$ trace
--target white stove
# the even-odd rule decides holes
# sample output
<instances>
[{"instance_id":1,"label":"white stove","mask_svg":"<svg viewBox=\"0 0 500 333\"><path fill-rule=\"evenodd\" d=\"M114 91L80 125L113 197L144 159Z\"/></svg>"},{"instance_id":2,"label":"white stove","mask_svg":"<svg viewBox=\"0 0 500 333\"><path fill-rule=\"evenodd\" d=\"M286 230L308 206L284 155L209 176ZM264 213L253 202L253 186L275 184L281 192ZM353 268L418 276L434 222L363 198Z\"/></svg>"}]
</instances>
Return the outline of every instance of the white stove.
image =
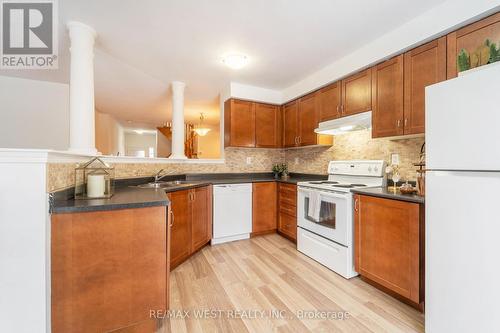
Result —
<instances>
[{"instance_id":1,"label":"white stove","mask_svg":"<svg viewBox=\"0 0 500 333\"><path fill-rule=\"evenodd\" d=\"M379 187L386 185L385 168L385 162L378 160L358 160L354 161L330 161L328 168L329 175L328 180L322 181L298 182L297 233L297 249L346 278L350 278L356 276L353 263L353 195L351 190L356 188Z\"/></svg>"}]
</instances>

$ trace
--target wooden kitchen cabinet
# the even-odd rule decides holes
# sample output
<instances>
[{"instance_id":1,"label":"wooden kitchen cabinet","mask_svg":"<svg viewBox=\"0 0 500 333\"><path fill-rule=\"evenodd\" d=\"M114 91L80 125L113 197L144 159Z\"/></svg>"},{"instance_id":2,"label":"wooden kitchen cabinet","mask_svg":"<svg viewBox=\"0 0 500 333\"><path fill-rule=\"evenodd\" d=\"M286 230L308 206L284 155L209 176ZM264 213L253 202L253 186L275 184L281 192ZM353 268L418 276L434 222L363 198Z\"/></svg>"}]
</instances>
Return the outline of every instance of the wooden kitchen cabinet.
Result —
<instances>
[{"instance_id":1,"label":"wooden kitchen cabinet","mask_svg":"<svg viewBox=\"0 0 500 333\"><path fill-rule=\"evenodd\" d=\"M187 259L195 252L204 246L210 241L212 234L212 195L211 186L205 186L192 189L172 192L167 195L171 201L172 213L172 236L170 253L171 259L171 269L176 267Z\"/></svg>"},{"instance_id":2,"label":"wooden kitchen cabinet","mask_svg":"<svg viewBox=\"0 0 500 333\"><path fill-rule=\"evenodd\" d=\"M376 138L381 137L386 137L404 135L403 122L404 115L403 92L403 54L393 58L373 67L372 72L372 137Z\"/></svg>"},{"instance_id":3,"label":"wooden kitchen cabinet","mask_svg":"<svg viewBox=\"0 0 500 333\"><path fill-rule=\"evenodd\" d=\"M340 109L342 101L341 95L342 89L342 85L340 81L331 84L319 90L318 95L319 118L319 122L327 121L341 117Z\"/></svg>"},{"instance_id":4,"label":"wooden kitchen cabinet","mask_svg":"<svg viewBox=\"0 0 500 333\"><path fill-rule=\"evenodd\" d=\"M296 100L291 102L284 105L283 110L283 143L284 147L294 147L298 145L297 136L298 138L298 101Z\"/></svg>"},{"instance_id":5,"label":"wooden kitchen cabinet","mask_svg":"<svg viewBox=\"0 0 500 333\"><path fill-rule=\"evenodd\" d=\"M191 252L191 220L190 197L190 190L183 190L170 193L168 195L171 202L172 216L172 224L171 231L172 233L170 250L171 260L171 268L174 268L189 257Z\"/></svg>"},{"instance_id":6,"label":"wooden kitchen cabinet","mask_svg":"<svg viewBox=\"0 0 500 333\"><path fill-rule=\"evenodd\" d=\"M279 183L278 188L278 203L279 207L278 220L278 232L282 235L291 240L296 242L297 234L297 186L293 184Z\"/></svg>"},{"instance_id":7,"label":"wooden kitchen cabinet","mask_svg":"<svg viewBox=\"0 0 500 333\"><path fill-rule=\"evenodd\" d=\"M342 80L342 104L340 108L341 116L347 116L372 110L372 81L371 68L355 74Z\"/></svg>"},{"instance_id":8,"label":"wooden kitchen cabinet","mask_svg":"<svg viewBox=\"0 0 500 333\"><path fill-rule=\"evenodd\" d=\"M224 104L224 125L225 147L255 147L255 105L253 102L234 99L229 99Z\"/></svg>"},{"instance_id":9,"label":"wooden kitchen cabinet","mask_svg":"<svg viewBox=\"0 0 500 333\"><path fill-rule=\"evenodd\" d=\"M457 57L461 50L463 49L467 50L469 54L485 43L486 39L497 44L500 42L500 13L496 13L486 18L462 28L447 35L447 78L450 79L457 76Z\"/></svg>"},{"instance_id":10,"label":"wooden kitchen cabinet","mask_svg":"<svg viewBox=\"0 0 500 333\"><path fill-rule=\"evenodd\" d=\"M190 190L192 219L191 238L191 253L194 253L205 245L211 240L212 232L212 193L209 186L199 187Z\"/></svg>"},{"instance_id":11,"label":"wooden kitchen cabinet","mask_svg":"<svg viewBox=\"0 0 500 333\"><path fill-rule=\"evenodd\" d=\"M443 37L409 51L404 54L404 112L403 131L404 135L425 133L425 87L446 80L446 37Z\"/></svg>"},{"instance_id":12,"label":"wooden kitchen cabinet","mask_svg":"<svg viewBox=\"0 0 500 333\"><path fill-rule=\"evenodd\" d=\"M280 106L276 105L233 99L229 99L224 104L224 133L225 147L250 147L277 148L281 146L281 117Z\"/></svg>"},{"instance_id":13,"label":"wooden kitchen cabinet","mask_svg":"<svg viewBox=\"0 0 500 333\"><path fill-rule=\"evenodd\" d=\"M276 231L277 227L277 182L260 182L258 183L253 183L252 200L252 217L253 221L252 226L252 235L258 235Z\"/></svg>"},{"instance_id":14,"label":"wooden kitchen cabinet","mask_svg":"<svg viewBox=\"0 0 500 333\"><path fill-rule=\"evenodd\" d=\"M255 103L255 133L256 147L269 148L281 147L281 137L280 124L281 120L280 113L280 107L276 105L260 103Z\"/></svg>"},{"instance_id":15,"label":"wooden kitchen cabinet","mask_svg":"<svg viewBox=\"0 0 500 333\"><path fill-rule=\"evenodd\" d=\"M316 93L312 93L303 97L299 99L298 119L298 123L299 127L298 132L298 145L300 146L317 145L318 135L313 131L318 127L317 114L317 104Z\"/></svg>"},{"instance_id":16,"label":"wooden kitchen cabinet","mask_svg":"<svg viewBox=\"0 0 500 333\"><path fill-rule=\"evenodd\" d=\"M385 290L408 301L413 305L420 308L424 295L424 236L423 208L420 204L362 195L355 195L354 251L355 257L355 270L364 278L380 286Z\"/></svg>"},{"instance_id":17,"label":"wooden kitchen cabinet","mask_svg":"<svg viewBox=\"0 0 500 333\"><path fill-rule=\"evenodd\" d=\"M164 310L168 309L169 275L169 208L165 206L90 212L51 214L51 312L52 333L105 332L137 327L155 327L158 323L150 318L150 309Z\"/></svg>"},{"instance_id":18,"label":"wooden kitchen cabinet","mask_svg":"<svg viewBox=\"0 0 500 333\"><path fill-rule=\"evenodd\" d=\"M316 145L331 145L333 142L333 137L326 135L319 135L314 132L318 125L318 119L319 105L317 95L316 93L312 93L292 102L285 104L283 108L283 143L284 147L294 147Z\"/></svg>"}]
</instances>

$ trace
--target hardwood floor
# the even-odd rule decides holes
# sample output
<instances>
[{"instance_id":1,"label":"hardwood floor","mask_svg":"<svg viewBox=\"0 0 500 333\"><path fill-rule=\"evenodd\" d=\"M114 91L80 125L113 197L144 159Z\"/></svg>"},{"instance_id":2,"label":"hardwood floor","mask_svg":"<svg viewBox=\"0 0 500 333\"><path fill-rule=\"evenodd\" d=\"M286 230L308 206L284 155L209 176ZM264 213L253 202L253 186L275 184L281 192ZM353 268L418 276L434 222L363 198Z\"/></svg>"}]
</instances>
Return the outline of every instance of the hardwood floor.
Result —
<instances>
[{"instance_id":1,"label":"hardwood floor","mask_svg":"<svg viewBox=\"0 0 500 333\"><path fill-rule=\"evenodd\" d=\"M206 247L171 272L171 312L176 318L164 319L162 328L158 332L273 332L424 332L424 319L422 314L365 283L358 278L346 280L295 250L295 244L276 234L272 234L247 240ZM217 319L202 318L197 320L195 310L212 309L221 311L212 313ZM328 315L330 319L313 318L299 319L301 311L308 311L312 315L320 314ZM188 317L180 318L187 314L178 310L187 310ZM281 312L269 312L272 310L281 310ZM244 310L238 314L234 310ZM344 316L343 320L334 317ZM259 314L256 310L265 311Z\"/></svg>"}]
</instances>

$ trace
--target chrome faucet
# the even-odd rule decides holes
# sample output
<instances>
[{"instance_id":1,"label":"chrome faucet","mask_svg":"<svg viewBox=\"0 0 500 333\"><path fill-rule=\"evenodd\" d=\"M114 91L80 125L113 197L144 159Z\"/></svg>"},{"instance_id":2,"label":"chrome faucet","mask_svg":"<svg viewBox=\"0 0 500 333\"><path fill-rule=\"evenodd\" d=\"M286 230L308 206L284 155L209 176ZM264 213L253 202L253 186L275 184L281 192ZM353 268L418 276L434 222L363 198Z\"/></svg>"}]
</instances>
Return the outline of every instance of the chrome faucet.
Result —
<instances>
[{"instance_id":1,"label":"chrome faucet","mask_svg":"<svg viewBox=\"0 0 500 333\"><path fill-rule=\"evenodd\" d=\"M161 175L164 171L164 169L159 170L154 176L155 182L155 183L159 182L162 178L166 177L168 174Z\"/></svg>"}]
</instances>

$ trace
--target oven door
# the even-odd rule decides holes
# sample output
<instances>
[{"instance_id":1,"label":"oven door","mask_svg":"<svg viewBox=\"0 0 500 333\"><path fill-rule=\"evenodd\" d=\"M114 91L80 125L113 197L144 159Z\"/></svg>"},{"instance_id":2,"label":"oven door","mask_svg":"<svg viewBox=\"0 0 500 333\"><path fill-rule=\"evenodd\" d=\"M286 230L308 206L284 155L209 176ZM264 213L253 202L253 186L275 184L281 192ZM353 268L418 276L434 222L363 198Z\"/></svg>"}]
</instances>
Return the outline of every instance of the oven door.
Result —
<instances>
[{"instance_id":1,"label":"oven door","mask_svg":"<svg viewBox=\"0 0 500 333\"><path fill-rule=\"evenodd\" d=\"M326 238L345 246L352 246L352 198L350 193L344 193L325 191L299 187L298 192L298 226ZM319 194L320 209L319 210L319 219L316 220L309 215L309 201L310 195L313 191Z\"/></svg>"}]
</instances>

